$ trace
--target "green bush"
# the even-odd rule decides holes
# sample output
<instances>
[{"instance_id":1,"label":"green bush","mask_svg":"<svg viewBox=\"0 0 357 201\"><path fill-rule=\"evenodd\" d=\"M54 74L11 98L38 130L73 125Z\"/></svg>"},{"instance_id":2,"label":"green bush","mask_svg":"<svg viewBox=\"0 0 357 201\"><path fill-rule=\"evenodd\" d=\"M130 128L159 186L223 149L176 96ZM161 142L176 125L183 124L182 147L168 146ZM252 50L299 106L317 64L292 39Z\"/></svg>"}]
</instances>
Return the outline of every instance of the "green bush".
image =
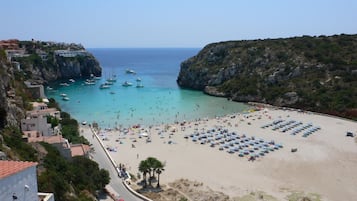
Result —
<instances>
[{"instance_id":1,"label":"green bush","mask_svg":"<svg viewBox=\"0 0 357 201\"><path fill-rule=\"evenodd\" d=\"M68 193L73 189L75 194L80 196L82 200L90 199L82 193L85 191L87 191L94 195L98 190L102 190L106 184L108 184L110 180L109 174L108 170L100 169L97 163L87 158L81 156L73 157L71 162L67 160L62 157L57 149L50 145L46 143L41 143L41 145L45 147L47 154L43 161L43 166L47 169L40 174L38 179L39 191L46 192L54 192L56 200L63 201L72 200L68 197Z\"/></svg>"},{"instance_id":2,"label":"green bush","mask_svg":"<svg viewBox=\"0 0 357 201\"><path fill-rule=\"evenodd\" d=\"M10 147L13 153L16 153L20 160L25 161L37 161L37 153L35 149L33 149L31 145L24 142L22 138L22 133L18 128L10 127L9 128L5 128L2 132L3 138L4 136L4 141L7 146Z\"/></svg>"},{"instance_id":3,"label":"green bush","mask_svg":"<svg viewBox=\"0 0 357 201\"><path fill-rule=\"evenodd\" d=\"M61 112L61 118L62 118L60 122L61 126L61 130L62 134L63 137L69 140L69 142L76 144L77 143L82 144L89 144L88 140L87 140L82 136L80 136L79 131L79 125L77 121L77 120L71 118L69 114L65 112Z\"/></svg>"}]
</instances>

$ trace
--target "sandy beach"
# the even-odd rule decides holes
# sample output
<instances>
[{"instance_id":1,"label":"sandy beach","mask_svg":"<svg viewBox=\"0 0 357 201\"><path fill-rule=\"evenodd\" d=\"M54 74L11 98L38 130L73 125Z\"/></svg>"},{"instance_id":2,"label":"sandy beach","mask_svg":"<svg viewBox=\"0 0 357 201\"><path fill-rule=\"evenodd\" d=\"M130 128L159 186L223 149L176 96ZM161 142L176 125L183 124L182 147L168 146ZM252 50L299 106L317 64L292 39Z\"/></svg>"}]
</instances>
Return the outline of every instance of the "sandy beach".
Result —
<instances>
[{"instance_id":1,"label":"sandy beach","mask_svg":"<svg viewBox=\"0 0 357 201\"><path fill-rule=\"evenodd\" d=\"M141 128L143 127L117 130L100 130L99 135L117 163L124 164L132 174L137 175L139 162L150 156L156 157L165 163L166 167L160 178L162 185L183 178L200 182L214 190L222 192L232 197L239 196L254 191L263 191L281 200L285 199L288 193L294 191L302 191L321 195L322 200L338 200L353 201L357 196L357 144L354 138L345 136L347 131L357 132L357 122L306 112L268 108L245 114L237 114L211 119L204 119L191 122L182 122L175 124ZM226 152L231 148L238 146L242 148L233 153ZM206 142L201 145L202 139L195 138L207 134ZM222 145L231 142L231 147L219 149ZM223 137L218 140L214 140L220 132ZM278 130L273 130L274 126L281 126ZM311 131L309 135L302 137L307 131ZM255 156L254 161L250 161L251 156ZM212 142L216 143L214 147L210 147ZM306 128L298 133L299 128ZM243 149L250 152L243 154ZM295 130L295 135L290 134ZM208 144L207 139L212 139ZM230 142L227 138L232 138ZM291 151L296 148L296 152Z\"/></svg>"}]
</instances>

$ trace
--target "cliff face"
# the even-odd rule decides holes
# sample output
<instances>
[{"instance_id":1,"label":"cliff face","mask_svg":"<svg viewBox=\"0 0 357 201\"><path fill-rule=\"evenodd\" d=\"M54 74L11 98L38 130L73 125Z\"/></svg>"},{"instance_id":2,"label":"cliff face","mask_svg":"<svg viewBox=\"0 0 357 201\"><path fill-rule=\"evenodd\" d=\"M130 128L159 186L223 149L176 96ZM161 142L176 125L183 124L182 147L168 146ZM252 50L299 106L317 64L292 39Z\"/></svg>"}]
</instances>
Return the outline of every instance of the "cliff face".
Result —
<instances>
[{"instance_id":1,"label":"cliff face","mask_svg":"<svg viewBox=\"0 0 357 201\"><path fill-rule=\"evenodd\" d=\"M101 68L98 62L93 55L86 51L81 45L73 44L56 43L32 41L21 41L13 40L11 44L11 48L7 49L0 47L0 132L6 125L15 126L20 126L20 120L25 117L25 108L27 109L27 103L32 99L26 90L24 85L24 81L30 81L31 83L42 84L55 80L73 78L88 77L92 74L95 76L101 76ZM20 65L20 71L18 68Z\"/></svg>"},{"instance_id":2,"label":"cliff face","mask_svg":"<svg viewBox=\"0 0 357 201\"><path fill-rule=\"evenodd\" d=\"M77 57L76 59L72 60L67 58L59 57L56 58L57 64L59 71L58 75L60 76L56 79L60 78L83 77L88 77L92 74L96 76L101 76L102 70L98 62L93 55L89 54L89 55L82 57Z\"/></svg>"},{"instance_id":3,"label":"cliff face","mask_svg":"<svg viewBox=\"0 0 357 201\"><path fill-rule=\"evenodd\" d=\"M102 70L99 63L93 55L85 50L82 46L74 44L67 44L38 42L20 41L19 47L25 49L29 56L23 57L16 57L12 60L19 62L23 71L34 81L38 83L44 83L56 80L74 78L87 78L91 75L97 76L101 76Z\"/></svg>"},{"instance_id":4,"label":"cliff face","mask_svg":"<svg viewBox=\"0 0 357 201\"><path fill-rule=\"evenodd\" d=\"M91 55L87 55L89 56L81 57L67 58L65 57L55 56L55 59L49 64L44 63L43 65L35 65L32 63L24 65L25 71L31 74L32 79L44 82L48 82L62 79L77 78L88 78L91 74L95 76L101 76L101 68L97 60Z\"/></svg>"},{"instance_id":5,"label":"cliff face","mask_svg":"<svg viewBox=\"0 0 357 201\"><path fill-rule=\"evenodd\" d=\"M252 101L267 103L279 106L287 106L331 113L351 113L355 112L357 96L357 35L337 35L339 36L301 37L283 39L244 41L232 41L209 44L205 47L195 56L182 63L177 82L181 87L200 90L212 95L228 97L234 100L243 102Z\"/></svg>"},{"instance_id":6,"label":"cliff face","mask_svg":"<svg viewBox=\"0 0 357 201\"><path fill-rule=\"evenodd\" d=\"M4 128L4 127L8 125L13 126L19 126L20 119L24 118L24 112L23 107L24 109L22 98L21 96L15 96L16 87L16 83L14 80L14 70L10 64L6 59L4 51L0 49L0 88L0 130Z\"/></svg>"}]
</instances>

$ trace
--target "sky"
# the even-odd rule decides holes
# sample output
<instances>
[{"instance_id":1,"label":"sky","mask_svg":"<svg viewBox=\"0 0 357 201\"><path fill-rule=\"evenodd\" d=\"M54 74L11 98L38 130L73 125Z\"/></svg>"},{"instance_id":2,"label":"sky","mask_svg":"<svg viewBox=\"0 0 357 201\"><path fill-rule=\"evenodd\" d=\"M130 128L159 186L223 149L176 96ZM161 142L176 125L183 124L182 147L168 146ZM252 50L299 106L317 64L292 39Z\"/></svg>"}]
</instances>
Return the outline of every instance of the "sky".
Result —
<instances>
[{"instance_id":1,"label":"sky","mask_svg":"<svg viewBox=\"0 0 357 201\"><path fill-rule=\"evenodd\" d=\"M0 19L2 19L0 31L0 40L16 38L22 40L29 40L34 39L44 41L50 41L82 44L87 48L121 48L154 47L189 47L200 48L210 43L231 40L238 40L280 38L308 35L312 36L342 34L357 34L357 0L351 0L101 0L1 0Z\"/></svg>"}]
</instances>

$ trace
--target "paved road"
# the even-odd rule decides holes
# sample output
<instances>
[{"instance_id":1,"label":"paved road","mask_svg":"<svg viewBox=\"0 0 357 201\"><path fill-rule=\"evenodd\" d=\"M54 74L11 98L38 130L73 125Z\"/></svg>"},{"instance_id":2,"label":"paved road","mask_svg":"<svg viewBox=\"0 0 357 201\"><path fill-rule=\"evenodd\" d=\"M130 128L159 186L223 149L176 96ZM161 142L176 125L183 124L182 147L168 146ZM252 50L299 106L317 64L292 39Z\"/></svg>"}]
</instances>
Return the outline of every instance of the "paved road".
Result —
<instances>
[{"instance_id":1,"label":"paved road","mask_svg":"<svg viewBox=\"0 0 357 201\"><path fill-rule=\"evenodd\" d=\"M118 177L117 173L114 167L105 153L105 152L95 137L93 139L92 134L89 130L85 130L89 132L83 132L82 135L86 137L93 146L95 151L91 154L93 158L93 160L97 162L101 168L108 170L110 175L111 180L109 185L120 195L120 198L122 198L126 201L142 201L141 199L135 196L128 191L122 183L122 179Z\"/></svg>"}]
</instances>

